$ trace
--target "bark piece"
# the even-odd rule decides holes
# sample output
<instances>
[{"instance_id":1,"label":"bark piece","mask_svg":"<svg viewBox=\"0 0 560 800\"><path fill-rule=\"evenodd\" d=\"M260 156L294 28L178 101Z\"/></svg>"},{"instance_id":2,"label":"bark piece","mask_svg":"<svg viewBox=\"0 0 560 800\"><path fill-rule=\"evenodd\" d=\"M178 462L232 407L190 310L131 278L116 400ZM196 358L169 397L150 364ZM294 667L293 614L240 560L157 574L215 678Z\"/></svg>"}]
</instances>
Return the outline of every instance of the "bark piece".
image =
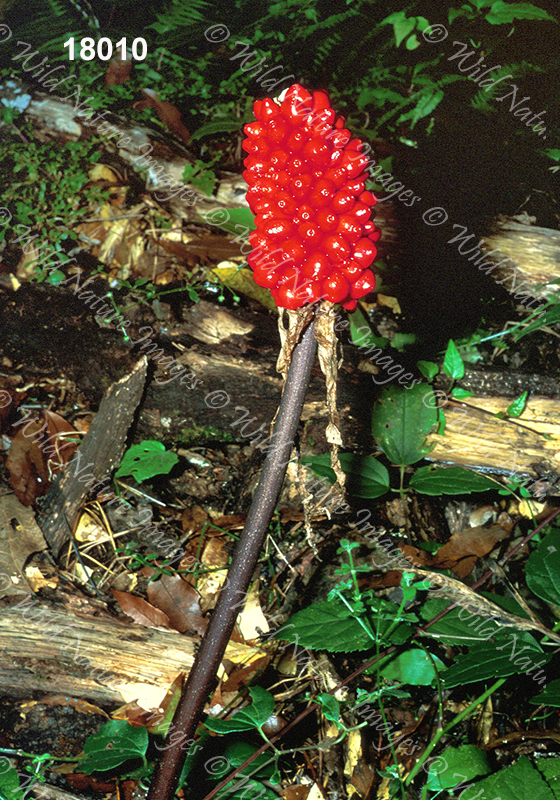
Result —
<instances>
[{"instance_id":1,"label":"bark piece","mask_svg":"<svg viewBox=\"0 0 560 800\"><path fill-rule=\"evenodd\" d=\"M68 540L77 518L81 504L88 493L86 483L90 483L92 476L98 482L115 467L121 459L128 431L143 393L147 368L146 358L142 357L130 374L110 387L88 432L76 454L63 473L56 479L41 505L41 512L37 519L56 559L61 548ZM87 475L89 480L85 483L79 482Z\"/></svg>"}]
</instances>

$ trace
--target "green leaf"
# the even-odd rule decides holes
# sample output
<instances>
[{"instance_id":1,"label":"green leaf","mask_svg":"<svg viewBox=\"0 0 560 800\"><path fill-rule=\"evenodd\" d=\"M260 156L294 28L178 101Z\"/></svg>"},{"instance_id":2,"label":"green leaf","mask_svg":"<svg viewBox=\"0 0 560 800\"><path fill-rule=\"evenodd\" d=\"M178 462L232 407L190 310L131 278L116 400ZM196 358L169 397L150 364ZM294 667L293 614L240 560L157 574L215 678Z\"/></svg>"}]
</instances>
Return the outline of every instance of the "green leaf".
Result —
<instances>
[{"instance_id":1,"label":"green leaf","mask_svg":"<svg viewBox=\"0 0 560 800\"><path fill-rule=\"evenodd\" d=\"M411 110L401 115L397 122L401 123L410 119L411 121L411 128L413 128L418 121L432 113L444 97L444 91L431 86L418 92L411 98L412 101L417 100L415 107Z\"/></svg>"},{"instance_id":2,"label":"green leaf","mask_svg":"<svg viewBox=\"0 0 560 800\"><path fill-rule=\"evenodd\" d=\"M389 475L387 469L373 457L353 454L339 454L341 466L347 477L346 490L355 497L372 499L384 495L389 489ZM331 467L330 454L325 454L320 456L302 458L302 463L307 465L315 474L326 479L333 484L337 478Z\"/></svg>"},{"instance_id":3,"label":"green leaf","mask_svg":"<svg viewBox=\"0 0 560 800\"><path fill-rule=\"evenodd\" d=\"M220 775L212 773L212 778L220 779L224 777L233 769L239 767L256 751L256 747L247 742L240 741L236 741L228 744L224 754L226 757L227 761L224 765L224 772ZM252 773L256 776L267 779L274 775L274 763L271 763L269 754L265 752L255 758L250 765L246 766L241 772L240 775ZM259 767L258 773L253 771Z\"/></svg>"},{"instance_id":4,"label":"green leaf","mask_svg":"<svg viewBox=\"0 0 560 800\"><path fill-rule=\"evenodd\" d=\"M8 760L5 755L0 758L0 797L12 800L24 800L25 795L20 787L19 774L15 766L11 765L6 769ZM26 793L30 790L26 785Z\"/></svg>"},{"instance_id":5,"label":"green leaf","mask_svg":"<svg viewBox=\"0 0 560 800\"><path fill-rule=\"evenodd\" d=\"M319 693L315 699L321 706L322 711L325 717L333 722L338 723L340 718L340 705L337 699L332 694L324 693Z\"/></svg>"},{"instance_id":6,"label":"green leaf","mask_svg":"<svg viewBox=\"0 0 560 800\"><path fill-rule=\"evenodd\" d=\"M518 341L525 336L546 326L550 326L559 322L560 322L560 304L557 303L544 311L542 317L536 319L520 331L514 334L514 341Z\"/></svg>"},{"instance_id":7,"label":"green leaf","mask_svg":"<svg viewBox=\"0 0 560 800\"><path fill-rule=\"evenodd\" d=\"M358 307L353 313L349 315L351 340L354 345L366 349L370 347L382 347L386 344L388 340L384 338L374 336L371 330L366 317Z\"/></svg>"},{"instance_id":8,"label":"green leaf","mask_svg":"<svg viewBox=\"0 0 560 800\"><path fill-rule=\"evenodd\" d=\"M245 120L239 119L221 119L210 122L202 126L191 136L191 140L195 141L206 136L224 133L229 133L241 130Z\"/></svg>"},{"instance_id":9,"label":"green leaf","mask_svg":"<svg viewBox=\"0 0 560 800\"><path fill-rule=\"evenodd\" d=\"M419 47L420 43L416 35L417 34L413 34L407 38L405 45L406 49L410 51L415 49Z\"/></svg>"},{"instance_id":10,"label":"green leaf","mask_svg":"<svg viewBox=\"0 0 560 800\"><path fill-rule=\"evenodd\" d=\"M535 766L544 777L553 793L555 800L560 800L560 758L543 758L535 759Z\"/></svg>"},{"instance_id":11,"label":"green leaf","mask_svg":"<svg viewBox=\"0 0 560 800\"><path fill-rule=\"evenodd\" d=\"M538 642L528 633L524 631L519 633L509 633L500 632L493 641L477 643L471 647L467 654L459 654L453 663L442 677L442 681L447 689L466 684L484 680L494 680L514 674L530 674L532 670L537 670L549 661L552 655L544 653Z\"/></svg>"},{"instance_id":12,"label":"green leaf","mask_svg":"<svg viewBox=\"0 0 560 800\"><path fill-rule=\"evenodd\" d=\"M547 12L527 2L513 3L507 3L502 0L497 0L492 5L491 10L486 14L485 19L491 24L498 24L511 23L518 19L545 20L556 21L554 17L550 16Z\"/></svg>"},{"instance_id":13,"label":"green leaf","mask_svg":"<svg viewBox=\"0 0 560 800\"><path fill-rule=\"evenodd\" d=\"M459 747L450 747L445 750L440 757L436 758L430 766L426 785L430 791L440 792L458 785L463 782L482 775L488 775L491 771L487 754L476 746L467 744Z\"/></svg>"},{"instance_id":14,"label":"green leaf","mask_svg":"<svg viewBox=\"0 0 560 800\"><path fill-rule=\"evenodd\" d=\"M204 723L207 728L214 732L223 734L254 729L264 724L274 712L274 697L268 692L260 687L251 687L249 690L253 703L248 707L242 709L234 714L231 720L224 720L207 717Z\"/></svg>"},{"instance_id":15,"label":"green leaf","mask_svg":"<svg viewBox=\"0 0 560 800\"><path fill-rule=\"evenodd\" d=\"M457 380L462 378L464 376L465 370L463 361L453 340L450 340L446 351L443 363L443 371L450 377Z\"/></svg>"},{"instance_id":16,"label":"green leaf","mask_svg":"<svg viewBox=\"0 0 560 800\"><path fill-rule=\"evenodd\" d=\"M554 800L554 795L544 779L526 756L522 755L516 763L500 770L494 774L480 780L473 786L464 790L461 795L461 800L478 800L498 798L502 800Z\"/></svg>"},{"instance_id":17,"label":"green leaf","mask_svg":"<svg viewBox=\"0 0 560 800\"><path fill-rule=\"evenodd\" d=\"M465 399L469 397L474 396L473 392L466 390L460 387L454 387L451 393L452 397L460 400Z\"/></svg>"},{"instance_id":18,"label":"green leaf","mask_svg":"<svg viewBox=\"0 0 560 800\"><path fill-rule=\"evenodd\" d=\"M532 592L542 599L554 605L560 605L560 530L552 530L543 540L535 551L529 557L526 567L526 579L527 585Z\"/></svg>"},{"instance_id":19,"label":"green leaf","mask_svg":"<svg viewBox=\"0 0 560 800\"><path fill-rule=\"evenodd\" d=\"M220 227L227 232L231 233L238 237L244 234L243 228L247 228L249 233L256 229L254 220L254 216L249 208L230 208L225 210L228 215L228 219L225 223L220 223Z\"/></svg>"},{"instance_id":20,"label":"green leaf","mask_svg":"<svg viewBox=\"0 0 560 800\"><path fill-rule=\"evenodd\" d=\"M439 367L437 363L428 361L423 361L421 360L417 362L417 367L421 374L430 382L439 372Z\"/></svg>"},{"instance_id":21,"label":"green leaf","mask_svg":"<svg viewBox=\"0 0 560 800\"><path fill-rule=\"evenodd\" d=\"M445 644L452 645L469 645L474 642L484 641L488 638L495 637L502 629L500 625L489 617L484 617L465 608L452 608L445 616L429 627L424 635L429 636L433 635ZM431 620L443 610L451 605L449 601L432 598L423 603L420 611L422 618L426 621Z\"/></svg>"},{"instance_id":22,"label":"green leaf","mask_svg":"<svg viewBox=\"0 0 560 800\"><path fill-rule=\"evenodd\" d=\"M372 418L372 433L379 446L392 463L401 466L413 464L427 455L430 448L424 446L425 437L437 423L437 410L433 390L425 384L418 384L408 389L397 386L392 386L385 390L373 411Z\"/></svg>"},{"instance_id":23,"label":"green leaf","mask_svg":"<svg viewBox=\"0 0 560 800\"><path fill-rule=\"evenodd\" d=\"M404 684L416 686L429 686L435 678L434 666L427 654L421 648L412 648L401 653L394 657L390 657L389 663L382 663L380 670L381 676L387 680L393 680ZM443 671L447 668L437 656L432 656L439 672Z\"/></svg>"},{"instance_id":24,"label":"green leaf","mask_svg":"<svg viewBox=\"0 0 560 800\"><path fill-rule=\"evenodd\" d=\"M520 397L515 400L507 407L506 412L507 416L514 418L520 416L523 412L526 406L528 395L528 391L525 391Z\"/></svg>"},{"instance_id":25,"label":"green leaf","mask_svg":"<svg viewBox=\"0 0 560 800\"><path fill-rule=\"evenodd\" d=\"M392 14L381 22L380 24L392 24L393 26L396 43L396 46L399 47L404 38L414 30L416 26L416 18L412 17L407 19L405 11L400 11Z\"/></svg>"},{"instance_id":26,"label":"green leaf","mask_svg":"<svg viewBox=\"0 0 560 800\"><path fill-rule=\"evenodd\" d=\"M146 728L132 726L127 720L112 720L101 727L98 733L88 738L84 744L84 751L85 757L80 763L80 768L85 774L90 775L94 772L112 770L128 761L144 757L148 746L149 737Z\"/></svg>"},{"instance_id":27,"label":"green leaf","mask_svg":"<svg viewBox=\"0 0 560 800\"><path fill-rule=\"evenodd\" d=\"M226 784L222 790L216 796L216 800L248 800L248 798L259 798L259 800L278 800L278 794L273 790L258 781L251 779L248 780L240 775Z\"/></svg>"},{"instance_id":28,"label":"green leaf","mask_svg":"<svg viewBox=\"0 0 560 800\"><path fill-rule=\"evenodd\" d=\"M146 480L160 474L168 474L179 461L178 456L174 453L166 451L165 446L159 441L146 440L136 445L131 446L125 455L119 468L115 474L117 478L122 476L131 475L139 482Z\"/></svg>"},{"instance_id":29,"label":"green leaf","mask_svg":"<svg viewBox=\"0 0 560 800\"><path fill-rule=\"evenodd\" d=\"M541 704L560 708L560 678L547 683L546 687L542 693L529 699L529 702L540 706Z\"/></svg>"},{"instance_id":30,"label":"green leaf","mask_svg":"<svg viewBox=\"0 0 560 800\"><path fill-rule=\"evenodd\" d=\"M278 638L285 641L293 642L305 648L327 650L331 652L351 652L369 649L375 643L356 619L351 616L351 612L340 599L335 600L318 602L292 616L282 630L281 634Z\"/></svg>"},{"instance_id":31,"label":"green leaf","mask_svg":"<svg viewBox=\"0 0 560 800\"><path fill-rule=\"evenodd\" d=\"M418 468L410 480L409 487L420 493L435 496L446 494L450 495L465 494L495 490L499 488L495 481L470 470L460 467L439 468L431 465Z\"/></svg>"}]
</instances>

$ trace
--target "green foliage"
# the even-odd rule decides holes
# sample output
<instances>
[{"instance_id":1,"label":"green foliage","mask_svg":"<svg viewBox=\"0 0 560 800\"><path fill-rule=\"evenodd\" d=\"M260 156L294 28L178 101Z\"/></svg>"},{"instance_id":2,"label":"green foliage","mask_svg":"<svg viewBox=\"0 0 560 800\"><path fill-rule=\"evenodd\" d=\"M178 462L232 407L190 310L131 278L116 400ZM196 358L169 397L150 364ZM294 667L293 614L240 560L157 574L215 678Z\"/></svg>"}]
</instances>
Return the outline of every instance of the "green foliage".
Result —
<instances>
[{"instance_id":1,"label":"green foliage","mask_svg":"<svg viewBox=\"0 0 560 800\"><path fill-rule=\"evenodd\" d=\"M419 648L412 648L383 661L380 666L379 673L384 679L412 686L428 686L434 681L435 671L442 672L447 668L437 656L428 656L426 652Z\"/></svg>"},{"instance_id":2,"label":"green foliage","mask_svg":"<svg viewBox=\"0 0 560 800\"><path fill-rule=\"evenodd\" d=\"M393 464L401 466L410 465L423 458L428 454L429 448L423 445L425 438L437 422L437 410L424 400L427 394L425 385L416 385L407 390L403 387L393 386L385 390L373 411L372 418L372 433L378 445Z\"/></svg>"},{"instance_id":3,"label":"green foliage","mask_svg":"<svg viewBox=\"0 0 560 800\"><path fill-rule=\"evenodd\" d=\"M498 486L495 481L470 470L458 467L439 468L431 465L418 468L411 478L409 487L420 493L434 496L468 494L475 492L483 492L491 490L496 490Z\"/></svg>"},{"instance_id":4,"label":"green foliage","mask_svg":"<svg viewBox=\"0 0 560 800\"><path fill-rule=\"evenodd\" d=\"M25 796L23 789L20 784L19 774L14 765L10 765L6 770L5 768L6 757L0 758L0 764L2 768L0 772L0 796L3 798L10 798L10 800L24 800Z\"/></svg>"},{"instance_id":5,"label":"green foliage","mask_svg":"<svg viewBox=\"0 0 560 800\"><path fill-rule=\"evenodd\" d=\"M89 776L95 772L113 770L129 761L141 759L146 766L147 762L145 756L147 750L149 738L146 728L133 726L125 720L112 720L101 727L98 733L88 738L84 745L84 758L80 763L80 769Z\"/></svg>"},{"instance_id":6,"label":"green foliage","mask_svg":"<svg viewBox=\"0 0 560 800\"><path fill-rule=\"evenodd\" d=\"M260 729L273 713L274 709L274 698L270 693L260 687L256 686L249 689L252 701L251 705L236 712L230 720L226 720L216 719L209 717L205 720L205 725L208 729L217 733L224 734L235 732L245 731L253 729Z\"/></svg>"},{"instance_id":7,"label":"green foliage","mask_svg":"<svg viewBox=\"0 0 560 800\"><path fill-rule=\"evenodd\" d=\"M178 456L174 453L167 451L162 443L157 441L147 440L135 445L131 446L125 454L120 466L115 474L115 478L132 475L138 482L149 479L157 475L169 473L179 460Z\"/></svg>"},{"instance_id":8,"label":"green foliage","mask_svg":"<svg viewBox=\"0 0 560 800\"><path fill-rule=\"evenodd\" d=\"M341 466L347 477L346 488L349 493L356 497L373 499L384 495L389 489L389 474L385 466L371 456L364 456L348 453L339 455ZM315 474L334 484L336 480L335 474L331 467L331 462L329 453L318 456L302 458L302 463L308 465Z\"/></svg>"},{"instance_id":9,"label":"green foliage","mask_svg":"<svg viewBox=\"0 0 560 800\"><path fill-rule=\"evenodd\" d=\"M51 245L51 252L60 253L61 260L69 259L60 248L62 243L68 239L73 228L85 217L92 202L103 202L108 197L107 193L95 187L84 188L89 181L88 169L101 157L98 140L79 142L68 142L63 148L54 142L42 143L36 140L30 127L25 123L22 127L27 139L27 145L14 146L14 141L4 136L0 141L0 156L3 166L0 176L0 190L3 204L9 207L12 213L11 228L17 225L25 226L38 234L37 245L47 242ZM21 237L23 228L12 231L11 238ZM0 229L0 242L7 231L8 227Z\"/></svg>"},{"instance_id":10,"label":"green foliage","mask_svg":"<svg viewBox=\"0 0 560 800\"><path fill-rule=\"evenodd\" d=\"M463 361L453 340L450 340L444 357L443 368L444 373L455 380L459 380L464 376L465 370Z\"/></svg>"},{"instance_id":11,"label":"green foliage","mask_svg":"<svg viewBox=\"0 0 560 800\"><path fill-rule=\"evenodd\" d=\"M526 580L528 588L540 598L553 605L560 606L560 530L554 529L545 537L536 550L530 556L526 565Z\"/></svg>"},{"instance_id":12,"label":"green foliage","mask_svg":"<svg viewBox=\"0 0 560 800\"><path fill-rule=\"evenodd\" d=\"M462 800L473 800L484 797L489 798L498 797L502 800L554 800L554 795L550 787L537 769L526 756L522 755L515 764L504 768L493 774L477 782L471 787L465 789L461 796Z\"/></svg>"},{"instance_id":13,"label":"green foliage","mask_svg":"<svg viewBox=\"0 0 560 800\"><path fill-rule=\"evenodd\" d=\"M445 750L440 757L430 764L426 787L431 791L439 791L452 788L464 782L491 772L487 754L479 748L472 745L464 745L460 747L450 747Z\"/></svg>"}]
</instances>

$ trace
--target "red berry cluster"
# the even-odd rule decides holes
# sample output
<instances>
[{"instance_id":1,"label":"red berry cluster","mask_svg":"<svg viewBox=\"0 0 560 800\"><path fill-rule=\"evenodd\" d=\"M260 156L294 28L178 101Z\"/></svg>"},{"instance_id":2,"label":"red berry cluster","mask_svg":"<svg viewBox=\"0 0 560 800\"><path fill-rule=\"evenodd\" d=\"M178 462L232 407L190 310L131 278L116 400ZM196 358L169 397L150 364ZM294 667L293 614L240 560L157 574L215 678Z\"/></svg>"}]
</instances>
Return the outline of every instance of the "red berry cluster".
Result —
<instances>
[{"instance_id":1,"label":"red berry cluster","mask_svg":"<svg viewBox=\"0 0 560 800\"><path fill-rule=\"evenodd\" d=\"M279 307L295 309L323 298L353 311L359 299L374 289L376 279L369 268L377 253L374 243L380 236L371 219L371 208L377 201L373 194L365 189L367 156L361 154L362 140L352 138L341 116L337 120L326 93L317 90L312 95L299 85L293 84L280 106L269 98L254 103L256 122L245 125L246 139L242 147L250 154L244 161L246 170L243 174L249 186L247 198L255 217L256 230L248 238L254 250L247 256L257 284L271 289L272 296Z\"/></svg>"}]
</instances>

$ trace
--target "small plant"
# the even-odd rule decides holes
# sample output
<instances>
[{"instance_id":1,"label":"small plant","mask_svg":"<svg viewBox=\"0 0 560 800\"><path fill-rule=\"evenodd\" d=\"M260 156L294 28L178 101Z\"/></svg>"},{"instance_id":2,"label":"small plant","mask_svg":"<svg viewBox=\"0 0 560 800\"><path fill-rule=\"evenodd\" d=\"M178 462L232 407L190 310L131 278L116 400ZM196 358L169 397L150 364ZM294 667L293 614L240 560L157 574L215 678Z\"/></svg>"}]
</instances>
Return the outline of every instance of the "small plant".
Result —
<instances>
[{"instance_id":1,"label":"small plant","mask_svg":"<svg viewBox=\"0 0 560 800\"><path fill-rule=\"evenodd\" d=\"M145 440L139 444L131 446L124 456L120 466L115 474L115 478L126 476L132 476L140 483L145 480L149 480L157 475L168 474L178 462L179 458L176 454L166 450L164 445L160 442L151 440Z\"/></svg>"}]
</instances>

